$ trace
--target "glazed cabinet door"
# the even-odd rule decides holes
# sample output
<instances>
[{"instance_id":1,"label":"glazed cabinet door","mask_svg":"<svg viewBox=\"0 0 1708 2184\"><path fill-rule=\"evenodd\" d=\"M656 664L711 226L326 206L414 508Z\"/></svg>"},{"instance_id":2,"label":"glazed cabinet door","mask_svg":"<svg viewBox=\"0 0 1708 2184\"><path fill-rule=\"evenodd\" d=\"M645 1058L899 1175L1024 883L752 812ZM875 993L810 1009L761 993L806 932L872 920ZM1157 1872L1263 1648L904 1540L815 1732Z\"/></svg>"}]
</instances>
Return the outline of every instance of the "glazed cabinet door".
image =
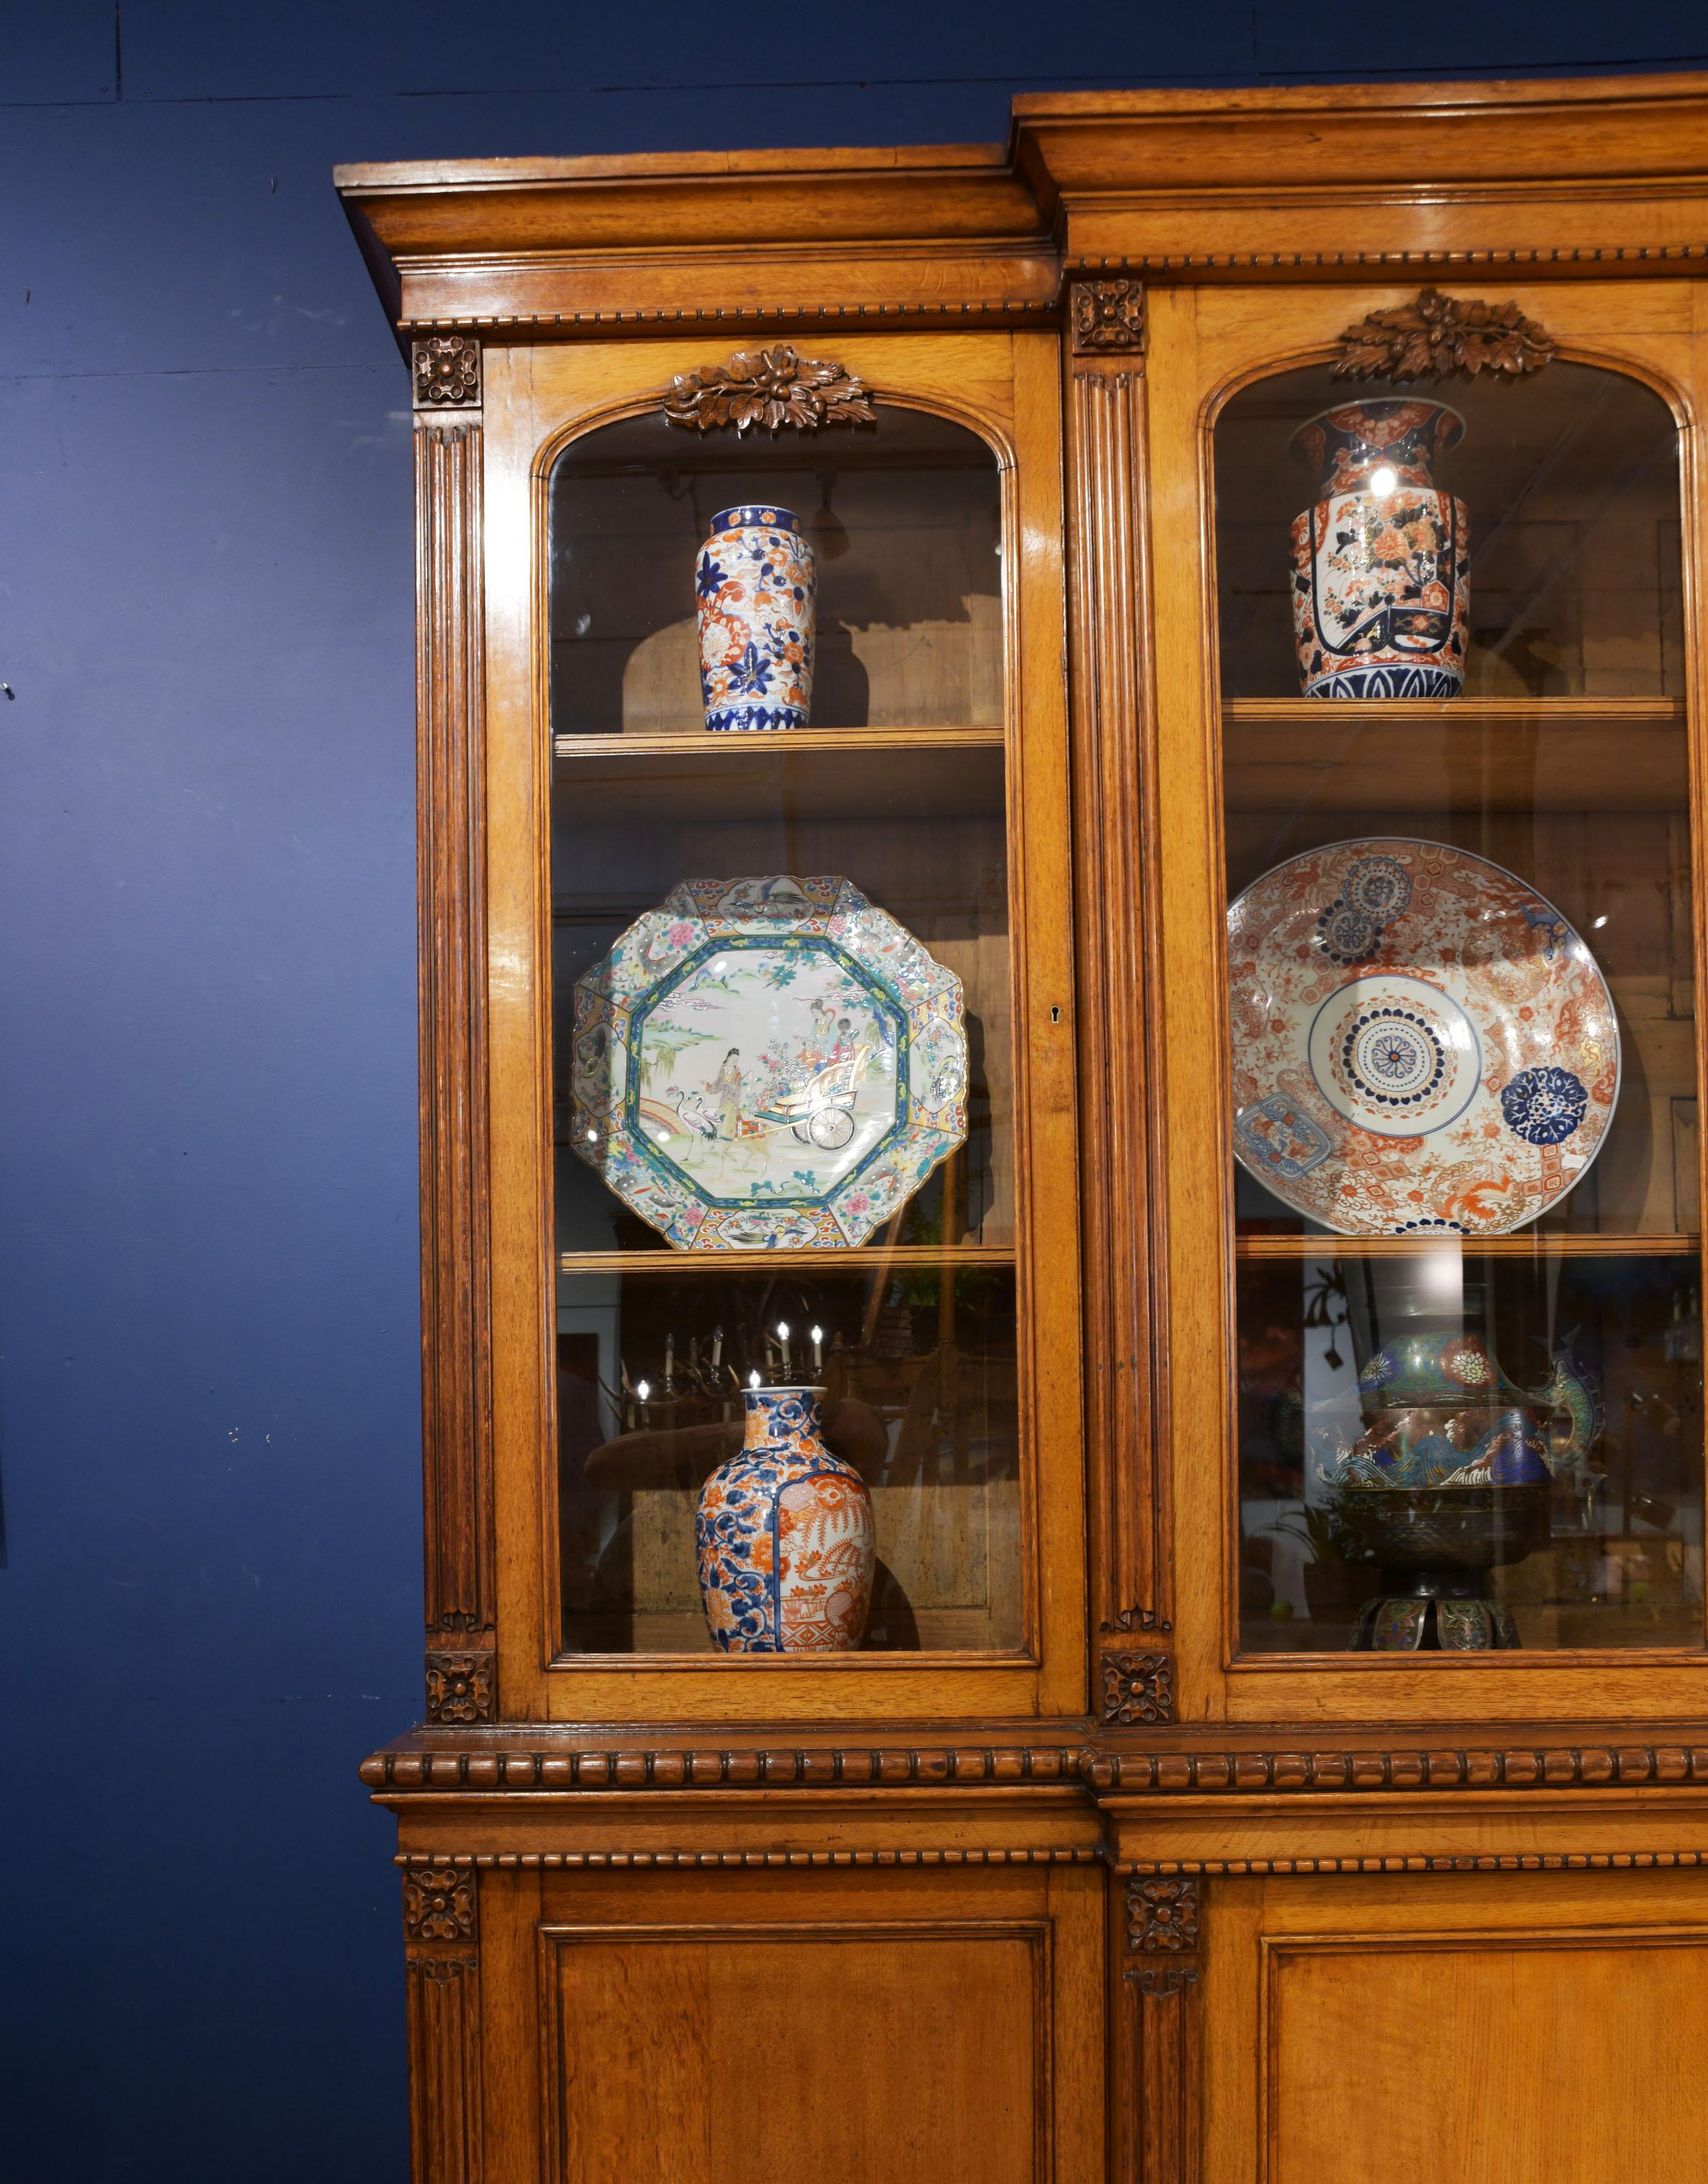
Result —
<instances>
[{"instance_id":1,"label":"glazed cabinet door","mask_svg":"<svg viewBox=\"0 0 1708 2184\"><path fill-rule=\"evenodd\" d=\"M1169 1209L1167 1455L1177 1567L1218 1577L1178 1591L1182 1708L1249 1720L1590 1714L1700 1707L1704 1655L1700 961L1702 924L1700 543L1694 418L1705 355L1698 285L1682 281L1462 291L1163 289L1152 292L1148 393L1155 647L1155 832L1165 944L1158 1027Z\"/></svg>"},{"instance_id":2,"label":"glazed cabinet door","mask_svg":"<svg viewBox=\"0 0 1708 2184\"><path fill-rule=\"evenodd\" d=\"M833 1718L1072 1712L1084 1704L1072 1022L1060 559L1059 365L1049 336L837 339L831 357L722 357L704 339L489 350L486 379L487 969L500 1682L503 1713L574 1719Z\"/></svg>"}]
</instances>

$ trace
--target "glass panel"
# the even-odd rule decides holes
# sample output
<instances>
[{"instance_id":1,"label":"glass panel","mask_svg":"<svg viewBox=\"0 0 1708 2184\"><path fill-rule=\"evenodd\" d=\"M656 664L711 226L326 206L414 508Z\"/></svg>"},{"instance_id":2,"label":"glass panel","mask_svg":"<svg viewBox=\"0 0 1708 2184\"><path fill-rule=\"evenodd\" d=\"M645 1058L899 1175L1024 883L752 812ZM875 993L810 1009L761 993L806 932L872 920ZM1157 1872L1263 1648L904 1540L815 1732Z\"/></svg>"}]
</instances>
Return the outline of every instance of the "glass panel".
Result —
<instances>
[{"instance_id":1,"label":"glass panel","mask_svg":"<svg viewBox=\"0 0 1708 2184\"><path fill-rule=\"evenodd\" d=\"M1700 1220L1692 824L1683 655L1679 444L1672 413L1653 391L1611 371L1561 363L1516 384L1352 388L1317 368L1260 381L1231 400L1216 428L1217 553L1234 1116L1241 1646L1249 1653L1700 1646L1703 1635Z\"/></svg>"},{"instance_id":2,"label":"glass panel","mask_svg":"<svg viewBox=\"0 0 1708 2184\"><path fill-rule=\"evenodd\" d=\"M676 1273L673 1268L562 1277L559 1301L559 1482L565 1649L593 1652L709 1650L693 1552L695 1506L708 1474L742 1437L741 1385L756 1368L771 1382L783 1379L776 1328L787 1327L794 1372L807 1365L818 1330L826 1445L859 1470L872 1496L877 1563L864 1650L1014 1650L1021 1641L1016 1564L1020 1501L1012 1266L947 1264L926 1258L894 1271ZM648 1400L618 1392L622 1360L632 1383L648 1379Z\"/></svg>"},{"instance_id":3,"label":"glass panel","mask_svg":"<svg viewBox=\"0 0 1708 2184\"><path fill-rule=\"evenodd\" d=\"M772 436L701 435L669 426L657 411L585 436L564 452L550 481L552 722L557 734L700 733L704 726L696 639L695 559L715 513L736 504L781 504L798 515L817 563L817 634L812 724L834 727L1002 725L1001 506L999 473L988 447L959 426L887 405L876 426Z\"/></svg>"},{"instance_id":4,"label":"glass panel","mask_svg":"<svg viewBox=\"0 0 1708 2184\"><path fill-rule=\"evenodd\" d=\"M696 1562L696 1507L707 1478L741 1447L748 1387L821 1386L823 1445L865 1482L876 1539L864 1650L1014 1651L1021 1644L1012 1035L1002 695L1000 476L990 450L960 428L887 407L877 426L751 443L669 429L654 415L598 431L568 448L552 476L554 1021L562 1646L576 1652L711 1652ZM717 512L737 505L793 512L816 559L818 657L809 727L779 733L706 733L698 679L694 561Z\"/></svg>"}]
</instances>

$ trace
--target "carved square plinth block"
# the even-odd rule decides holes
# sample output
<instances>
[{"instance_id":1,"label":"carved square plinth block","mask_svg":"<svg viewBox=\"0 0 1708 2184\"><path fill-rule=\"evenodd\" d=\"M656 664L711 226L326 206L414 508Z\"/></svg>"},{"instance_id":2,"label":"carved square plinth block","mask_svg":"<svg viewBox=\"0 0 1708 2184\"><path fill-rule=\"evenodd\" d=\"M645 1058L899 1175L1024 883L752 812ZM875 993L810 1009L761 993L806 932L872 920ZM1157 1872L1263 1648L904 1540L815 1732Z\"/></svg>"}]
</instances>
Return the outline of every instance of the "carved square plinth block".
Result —
<instances>
[{"instance_id":1,"label":"carved square plinth block","mask_svg":"<svg viewBox=\"0 0 1708 2184\"><path fill-rule=\"evenodd\" d=\"M406 1868L403 1877L405 1931L411 1940L449 1942L472 1939L476 1930L476 1905L473 1869L448 1865Z\"/></svg>"},{"instance_id":2,"label":"carved square plinth block","mask_svg":"<svg viewBox=\"0 0 1708 2184\"><path fill-rule=\"evenodd\" d=\"M1075 354L1142 353L1145 346L1146 329L1143 290L1140 282L1127 278L1076 282L1071 291L1071 316Z\"/></svg>"},{"instance_id":3,"label":"carved square plinth block","mask_svg":"<svg viewBox=\"0 0 1708 2184\"><path fill-rule=\"evenodd\" d=\"M475 337L451 335L416 340L411 346L415 406L420 409L477 404L481 398L480 343Z\"/></svg>"},{"instance_id":4,"label":"carved square plinth block","mask_svg":"<svg viewBox=\"0 0 1708 2184\"><path fill-rule=\"evenodd\" d=\"M1103 1689L1102 1718L1105 1722L1127 1724L1169 1723L1174 1719L1171 1656L1163 1652L1105 1653L1101 1663Z\"/></svg>"},{"instance_id":5,"label":"carved square plinth block","mask_svg":"<svg viewBox=\"0 0 1708 2184\"><path fill-rule=\"evenodd\" d=\"M483 1653L429 1653L426 1657L426 1711L430 1722L467 1724L492 1719L496 1698L493 1656Z\"/></svg>"}]
</instances>

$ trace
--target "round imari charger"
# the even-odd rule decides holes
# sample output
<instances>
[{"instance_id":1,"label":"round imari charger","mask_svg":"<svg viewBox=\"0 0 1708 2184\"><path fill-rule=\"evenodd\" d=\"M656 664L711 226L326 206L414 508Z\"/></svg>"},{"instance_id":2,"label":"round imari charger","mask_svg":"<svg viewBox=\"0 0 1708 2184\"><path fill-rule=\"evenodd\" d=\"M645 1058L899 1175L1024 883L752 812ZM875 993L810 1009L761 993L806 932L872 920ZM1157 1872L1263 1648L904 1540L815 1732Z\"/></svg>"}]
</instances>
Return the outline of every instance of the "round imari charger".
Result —
<instances>
[{"instance_id":1,"label":"round imari charger","mask_svg":"<svg viewBox=\"0 0 1708 2184\"><path fill-rule=\"evenodd\" d=\"M1437 842L1386 837L1332 844L1276 866L1244 891L1227 912L1235 1154L1275 1196L1308 1218L1341 1234L1507 1233L1534 1220L1580 1182L1603 1144L1619 1094L1621 1049L1611 996L1589 950L1555 906L1514 874L1478 856Z\"/></svg>"}]
</instances>

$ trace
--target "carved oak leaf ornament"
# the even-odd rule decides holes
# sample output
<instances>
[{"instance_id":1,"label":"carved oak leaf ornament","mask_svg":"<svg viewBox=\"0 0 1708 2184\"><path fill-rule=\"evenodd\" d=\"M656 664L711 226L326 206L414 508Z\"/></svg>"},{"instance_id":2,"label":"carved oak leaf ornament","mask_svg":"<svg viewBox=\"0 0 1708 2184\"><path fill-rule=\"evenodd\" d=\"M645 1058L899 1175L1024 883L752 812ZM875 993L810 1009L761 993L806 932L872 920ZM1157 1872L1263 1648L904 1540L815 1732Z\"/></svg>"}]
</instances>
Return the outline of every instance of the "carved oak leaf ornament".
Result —
<instances>
[{"instance_id":1,"label":"carved oak leaf ornament","mask_svg":"<svg viewBox=\"0 0 1708 2184\"><path fill-rule=\"evenodd\" d=\"M754 352L737 352L723 365L677 375L664 404L668 423L703 431L733 425L739 434L760 423L774 433L786 424L799 430L815 430L824 424L876 422L871 392L856 377L832 361L800 358L792 347L784 345Z\"/></svg>"},{"instance_id":2,"label":"carved oak leaf ornament","mask_svg":"<svg viewBox=\"0 0 1708 2184\"><path fill-rule=\"evenodd\" d=\"M1518 376L1540 369L1555 355L1556 343L1538 323L1523 316L1515 301L1497 306L1483 300L1460 301L1428 287L1412 304L1372 313L1342 334L1342 353L1332 369L1339 377L1439 378L1455 374L1473 377L1483 371Z\"/></svg>"}]
</instances>

